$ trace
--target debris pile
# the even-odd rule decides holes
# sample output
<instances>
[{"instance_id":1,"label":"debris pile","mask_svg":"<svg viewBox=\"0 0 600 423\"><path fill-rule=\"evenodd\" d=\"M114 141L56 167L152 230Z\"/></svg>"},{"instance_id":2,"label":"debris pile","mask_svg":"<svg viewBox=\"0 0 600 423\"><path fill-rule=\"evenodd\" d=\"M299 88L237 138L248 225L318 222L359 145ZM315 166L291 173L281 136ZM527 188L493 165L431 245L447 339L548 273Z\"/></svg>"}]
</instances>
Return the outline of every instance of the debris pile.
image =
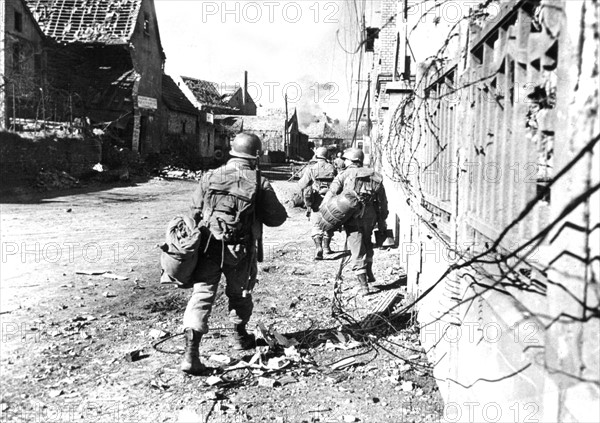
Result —
<instances>
[{"instance_id":1,"label":"debris pile","mask_svg":"<svg viewBox=\"0 0 600 423\"><path fill-rule=\"evenodd\" d=\"M167 166L160 169L158 173L160 177L168 179L194 180L200 180L203 172L201 171L195 171L187 169L177 167L173 166Z\"/></svg>"},{"instance_id":2,"label":"debris pile","mask_svg":"<svg viewBox=\"0 0 600 423\"><path fill-rule=\"evenodd\" d=\"M42 170L38 174L35 180L35 187L41 190L47 191L65 189L76 187L79 185L79 180L63 171L49 170L46 171Z\"/></svg>"}]
</instances>

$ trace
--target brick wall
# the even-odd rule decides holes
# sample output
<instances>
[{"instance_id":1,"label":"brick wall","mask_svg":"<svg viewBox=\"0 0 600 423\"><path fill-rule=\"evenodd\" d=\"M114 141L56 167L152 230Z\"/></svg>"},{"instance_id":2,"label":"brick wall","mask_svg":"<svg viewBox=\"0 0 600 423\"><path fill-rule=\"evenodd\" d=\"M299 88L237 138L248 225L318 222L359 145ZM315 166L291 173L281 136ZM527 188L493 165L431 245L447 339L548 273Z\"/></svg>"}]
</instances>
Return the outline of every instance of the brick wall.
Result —
<instances>
[{"instance_id":1,"label":"brick wall","mask_svg":"<svg viewBox=\"0 0 600 423\"><path fill-rule=\"evenodd\" d=\"M379 74L391 74L394 70L395 62L397 29L396 26L397 19L396 17L398 0L383 0L381 6L381 30L379 34L379 56L381 63L379 69ZM388 20L393 17L393 21L388 24Z\"/></svg>"}]
</instances>

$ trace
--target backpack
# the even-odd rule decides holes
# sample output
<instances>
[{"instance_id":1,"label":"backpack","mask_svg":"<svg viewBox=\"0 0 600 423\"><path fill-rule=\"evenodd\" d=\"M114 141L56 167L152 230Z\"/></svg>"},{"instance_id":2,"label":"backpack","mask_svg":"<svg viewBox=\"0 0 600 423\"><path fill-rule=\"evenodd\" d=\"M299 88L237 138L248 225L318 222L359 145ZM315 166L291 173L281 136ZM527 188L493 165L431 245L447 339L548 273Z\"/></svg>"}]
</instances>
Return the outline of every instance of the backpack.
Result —
<instances>
[{"instance_id":1,"label":"backpack","mask_svg":"<svg viewBox=\"0 0 600 423\"><path fill-rule=\"evenodd\" d=\"M311 169L311 173L315 169L317 174L313 174L313 181L311 185L305 189L304 194L305 202L306 206L314 211L318 211L323 199L335 177L335 170L334 166L329 164L326 168L321 166Z\"/></svg>"},{"instance_id":2,"label":"backpack","mask_svg":"<svg viewBox=\"0 0 600 423\"><path fill-rule=\"evenodd\" d=\"M356 176L354 187L354 190L363 206L366 205L374 200L379 189L383 182L382 177L371 169L367 168L360 168Z\"/></svg>"},{"instance_id":3,"label":"backpack","mask_svg":"<svg viewBox=\"0 0 600 423\"><path fill-rule=\"evenodd\" d=\"M257 192L257 182L237 170L231 173L225 172L214 172L208 176L208 184L203 196L202 225L210 230L211 236L228 244L239 244L250 242L251 226L253 222Z\"/></svg>"}]
</instances>

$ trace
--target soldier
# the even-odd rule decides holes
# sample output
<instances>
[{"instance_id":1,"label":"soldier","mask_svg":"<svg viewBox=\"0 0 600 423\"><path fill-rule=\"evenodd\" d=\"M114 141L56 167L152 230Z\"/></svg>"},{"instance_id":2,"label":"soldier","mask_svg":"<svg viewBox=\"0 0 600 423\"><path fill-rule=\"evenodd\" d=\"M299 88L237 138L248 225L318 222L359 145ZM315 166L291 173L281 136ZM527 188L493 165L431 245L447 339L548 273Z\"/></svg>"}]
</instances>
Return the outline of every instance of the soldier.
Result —
<instances>
[{"instance_id":1,"label":"soldier","mask_svg":"<svg viewBox=\"0 0 600 423\"><path fill-rule=\"evenodd\" d=\"M351 148L345 151L343 157L345 161L346 170L335 178L325 199L326 202L330 196L339 194L344 190L355 190L363 202L361 210L347 221L344 226L351 255L352 268L358 280L361 295L365 296L371 293L367 282L374 282L375 278L372 270L374 250L371 240L373 230L376 222L380 231L385 231L385 220L388 214L387 198L382 181L383 177L372 169L363 167L364 154L361 149Z\"/></svg>"},{"instance_id":2,"label":"soldier","mask_svg":"<svg viewBox=\"0 0 600 423\"><path fill-rule=\"evenodd\" d=\"M299 188L305 192L305 202L307 209L307 213L312 225L311 236L315 244L316 249L315 260L323 260L323 254L331 254L332 252L330 247L333 231L322 231L317 224L320 215L319 211L319 207L333 180L336 174L334 166L327 161L327 148L323 147L318 147L315 152L316 162L307 169L298 183Z\"/></svg>"},{"instance_id":3,"label":"soldier","mask_svg":"<svg viewBox=\"0 0 600 423\"><path fill-rule=\"evenodd\" d=\"M192 294L184 314L183 323L185 329L186 347L180 370L197 376L205 369L199 358L199 346L201 338L208 330L208 321L222 273L226 279L226 294L229 300L229 317L235 328L233 347L239 350L254 348L255 339L247 332L246 325L251 316L253 304L250 292L256 280L258 254L261 250L262 224L269 226L281 226L288 216L285 209L278 199L268 180L261 178L257 168L257 157L261 147L261 140L255 135L241 132L232 142L231 159L222 167L206 173L202 178L192 198L192 216L200 227L205 241L202 245L202 255L192 277L195 282Z\"/></svg>"},{"instance_id":4,"label":"soldier","mask_svg":"<svg viewBox=\"0 0 600 423\"><path fill-rule=\"evenodd\" d=\"M340 174L344 171L345 167L345 163L343 158L342 157L342 153L340 152L338 152L336 156L336 158L333 163L335 167L338 174Z\"/></svg>"}]
</instances>

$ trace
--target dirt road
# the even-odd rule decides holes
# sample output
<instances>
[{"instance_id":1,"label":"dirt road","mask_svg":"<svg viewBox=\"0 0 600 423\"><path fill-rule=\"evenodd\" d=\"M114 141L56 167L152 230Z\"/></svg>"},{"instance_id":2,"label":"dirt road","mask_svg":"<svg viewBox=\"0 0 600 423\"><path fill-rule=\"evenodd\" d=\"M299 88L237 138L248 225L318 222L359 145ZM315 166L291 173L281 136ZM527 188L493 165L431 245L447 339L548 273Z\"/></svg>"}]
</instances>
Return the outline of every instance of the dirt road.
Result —
<instances>
[{"instance_id":1,"label":"dirt road","mask_svg":"<svg viewBox=\"0 0 600 423\"><path fill-rule=\"evenodd\" d=\"M367 302L355 298L356 291L348 268L343 270L344 280L337 286L335 280L343 253L323 262L313 262L309 227L302 209L288 209L289 219L282 227L265 229L265 260L260 266L259 283L254 291L255 311L249 327L263 324L273 345L262 355L232 353L225 297L219 293L211 321L211 331L202 342L202 359L211 369L209 376L189 377L177 370L183 345L181 319L189 291L159 285L158 248L168 219L186 210L194 182L153 180L139 184L94 191L65 192L51 197L32 197L1 205L2 248L0 321L2 332L0 367L2 376L0 421L5 422L271 422L370 422L437 421L442 407L436 386L408 316L391 314L383 323L361 329L360 321L389 292L401 290L402 276L395 250L377 251L375 268L379 293ZM294 185L276 181L275 187L281 199L288 198ZM343 235L336 234L336 246L342 251Z\"/></svg>"}]
</instances>

